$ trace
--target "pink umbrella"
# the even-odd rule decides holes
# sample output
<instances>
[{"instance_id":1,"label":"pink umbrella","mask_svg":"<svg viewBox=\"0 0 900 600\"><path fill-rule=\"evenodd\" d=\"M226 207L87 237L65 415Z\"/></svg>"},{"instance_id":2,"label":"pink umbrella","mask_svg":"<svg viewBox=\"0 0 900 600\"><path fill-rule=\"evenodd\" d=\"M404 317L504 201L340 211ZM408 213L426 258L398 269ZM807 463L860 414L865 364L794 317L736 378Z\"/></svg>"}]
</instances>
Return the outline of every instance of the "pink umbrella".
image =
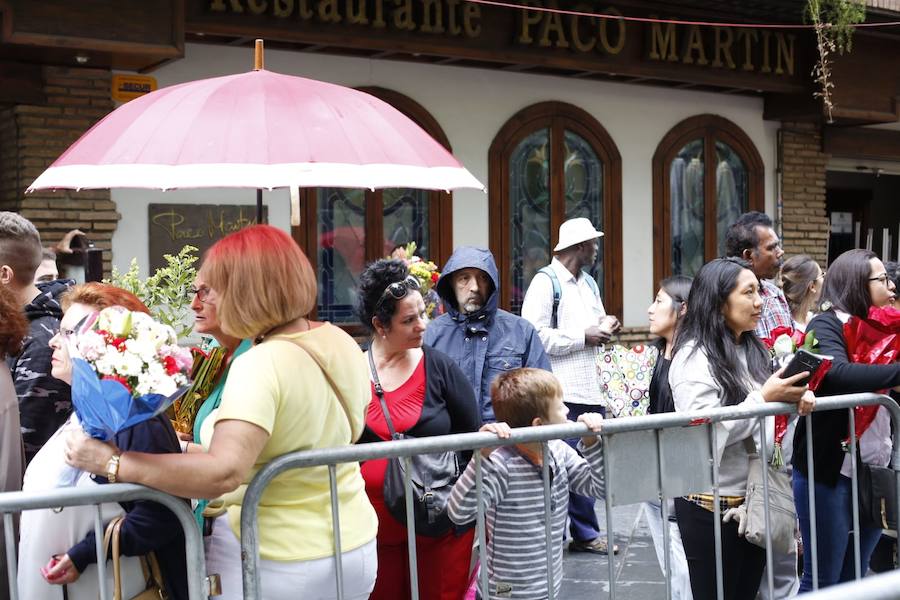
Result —
<instances>
[{"instance_id":1,"label":"pink umbrella","mask_svg":"<svg viewBox=\"0 0 900 600\"><path fill-rule=\"evenodd\" d=\"M328 83L270 72L261 68L261 45L258 41L258 69L244 74L200 80L163 88L120 106L89 130L34 181L27 191L42 189L137 188L161 189L219 187L259 188L302 187L384 188L401 187L440 190L466 188L485 189L448 151L405 115L386 103L364 92Z\"/></svg>"}]
</instances>

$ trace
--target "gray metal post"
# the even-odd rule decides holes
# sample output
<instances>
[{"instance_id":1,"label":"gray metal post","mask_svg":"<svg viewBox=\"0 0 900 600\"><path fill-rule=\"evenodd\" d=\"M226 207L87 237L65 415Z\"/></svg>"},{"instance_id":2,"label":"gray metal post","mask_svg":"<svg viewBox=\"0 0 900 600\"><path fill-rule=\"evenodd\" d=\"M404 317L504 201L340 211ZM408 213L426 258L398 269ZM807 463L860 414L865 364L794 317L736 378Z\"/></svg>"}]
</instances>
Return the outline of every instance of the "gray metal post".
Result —
<instances>
[{"instance_id":1,"label":"gray metal post","mask_svg":"<svg viewBox=\"0 0 900 600\"><path fill-rule=\"evenodd\" d=\"M482 454L479 450L475 450L474 454L476 477L476 500L477 504L476 523L479 547L480 566L479 567L479 577L482 597L489 597L489 581L488 564L486 542L486 526L484 510L483 483Z\"/></svg>"},{"instance_id":2,"label":"gray metal post","mask_svg":"<svg viewBox=\"0 0 900 600\"><path fill-rule=\"evenodd\" d=\"M806 415L806 422L807 473L808 480L809 523L811 549L811 568L812 586L813 590L817 590L819 586L818 567L817 517L816 513L815 490L815 479L813 453L813 432L812 415Z\"/></svg>"},{"instance_id":3,"label":"gray metal post","mask_svg":"<svg viewBox=\"0 0 900 600\"><path fill-rule=\"evenodd\" d=\"M861 535L859 513L858 490L858 471L857 466L858 444L855 428L855 408L849 408L850 452L851 480L851 494L852 520L854 533L853 537L854 565L855 579L859 580L862 576L861 571L861 558L860 543Z\"/></svg>"},{"instance_id":4,"label":"gray metal post","mask_svg":"<svg viewBox=\"0 0 900 600\"><path fill-rule=\"evenodd\" d=\"M553 572L553 556L555 549L552 542L552 522L551 499L549 461L550 455L547 441L541 444L542 456L542 471L545 519L545 540L546 560L548 591L548 600L554 600L555 594Z\"/></svg>"},{"instance_id":5,"label":"gray metal post","mask_svg":"<svg viewBox=\"0 0 900 600\"><path fill-rule=\"evenodd\" d=\"M106 573L107 551L103 544L104 538L104 529L102 519L101 505L95 505L94 525L95 541L97 564L97 575L99 583L98 587L100 600L108 600L109 596L106 586Z\"/></svg>"},{"instance_id":6,"label":"gray metal post","mask_svg":"<svg viewBox=\"0 0 900 600\"><path fill-rule=\"evenodd\" d=\"M411 596L412 600L418 600L419 596L417 570L417 560L415 523L413 505L413 489L410 481L411 459L407 455L401 458L404 465L403 473L404 485L404 489L408 491L405 495L405 501L407 528L407 538L409 558L410 582Z\"/></svg>"},{"instance_id":7,"label":"gray metal post","mask_svg":"<svg viewBox=\"0 0 900 600\"><path fill-rule=\"evenodd\" d=\"M330 499L332 512L334 548L335 552L336 593L337 595L337 600L343 600L344 596L341 533L338 496L336 481L336 465L330 464L328 468L330 491Z\"/></svg>"},{"instance_id":8,"label":"gray metal post","mask_svg":"<svg viewBox=\"0 0 900 600\"><path fill-rule=\"evenodd\" d=\"M713 423L710 426L710 432L712 472L714 505L713 506L714 546L715 544L717 595L717 600L724 600L724 579L722 549L721 516L719 485L718 440L717 424Z\"/></svg>"},{"instance_id":9,"label":"gray metal post","mask_svg":"<svg viewBox=\"0 0 900 600\"><path fill-rule=\"evenodd\" d=\"M609 448L608 444L601 440L603 444L602 448L604 461L604 480L606 488L606 493L604 494L607 532L607 554L609 577L609 596L610 600L615 600L616 579L615 574L615 563L613 519L612 512L613 508L611 491L606 483L611 481L610 473Z\"/></svg>"},{"instance_id":10,"label":"gray metal post","mask_svg":"<svg viewBox=\"0 0 900 600\"><path fill-rule=\"evenodd\" d=\"M774 567L772 546L771 541L771 527L769 493L768 470L768 459L767 455L765 417L759 417L757 420L757 426L759 429L759 437L760 441L759 456L761 464L764 495L764 523L766 538L766 563L767 583L769 594L769 598L774 598L774 580L773 567Z\"/></svg>"},{"instance_id":11,"label":"gray metal post","mask_svg":"<svg viewBox=\"0 0 900 600\"><path fill-rule=\"evenodd\" d=\"M18 600L17 575L17 562L14 524L12 514L4 512L3 517L5 542L10 600Z\"/></svg>"},{"instance_id":12,"label":"gray metal post","mask_svg":"<svg viewBox=\"0 0 900 600\"><path fill-rule=\"evenodd\" d=\"M671 553L671 542L669 528L669 519L667 499L663 486L663 481L662 474L664 466L664 456L660 436L660 431L658 428L655 433L655 438L657 447L658 463L658 484L660 491L660 501L661 513L663 524L664 558L666 594L666 599L671 600L672 596L672 576Z\"/></svg>"}]
</instances>

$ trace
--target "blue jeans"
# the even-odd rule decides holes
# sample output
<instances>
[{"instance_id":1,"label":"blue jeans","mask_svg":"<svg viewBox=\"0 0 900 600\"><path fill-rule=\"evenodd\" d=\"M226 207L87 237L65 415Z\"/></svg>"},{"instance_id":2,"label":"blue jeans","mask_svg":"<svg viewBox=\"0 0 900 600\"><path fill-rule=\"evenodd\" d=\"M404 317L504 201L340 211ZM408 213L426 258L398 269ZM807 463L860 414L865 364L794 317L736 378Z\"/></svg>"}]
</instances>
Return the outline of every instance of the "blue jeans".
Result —
<instances>
[{"instance_id":1,"label":"blue jeans","mask_svg":"<svg viewBox=\"0 0 900 600\"><path fill-rule=\"evenodd\" d=\"M854 555L852 529L852 499L850 479L841 475L836 486L832 487L819 482L815 483L815 503L817 522L817 546L818 582L820 588L855 579ZM808 488L808 477L797 469L793 470L793 490L804 550L803 556L804 564L800 593L812 590L812 552L810 536L810 522ZM860 544L861 576L866 574L871 555L881 535L882 529L861 527Z\"/></svg>"},{"instance_id":2,"label":"blue jeans","mask_svg":"<svg viewBox=\"0 0 900 600\"><path fill-rule=\"evenodd\" d=\"M593 498L570 492L569 497L569 507L568 512L570 524L570 534L575 541L590 542L600 536L600 529L595 510L595 499ZM589 412L597 412L605 415L605 408L600 406L571 403L565 403L569 411L567 417L570 421L576 421L579 415ZM571 447L576 448L579 438L565 440Z\"/></svg>"}]
</instances>

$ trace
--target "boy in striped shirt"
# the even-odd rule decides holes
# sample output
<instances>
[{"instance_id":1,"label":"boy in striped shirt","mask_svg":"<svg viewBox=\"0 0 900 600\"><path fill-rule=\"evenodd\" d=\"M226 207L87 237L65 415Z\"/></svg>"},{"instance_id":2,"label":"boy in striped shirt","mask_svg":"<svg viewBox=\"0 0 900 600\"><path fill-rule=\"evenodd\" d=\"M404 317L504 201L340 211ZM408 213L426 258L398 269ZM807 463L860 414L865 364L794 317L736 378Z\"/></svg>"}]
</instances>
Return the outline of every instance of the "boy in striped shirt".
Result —
<instances>
[{"instance_id":1,"label":"boy in striped shirt","mask_svg":"<svg viewBox=\"0 0 900 600\"><path fill-rule=\"evenodd\" d=\"M489 581L488 599L511 598L526 600L541 600L548 597L547 551L550 552L554 596L558 597L562 580L563 537L567 517L569 490L596 498L604 497L602 446L597 435L582 437L579 447L583 457L561 440L548 441L548 463L550 482L550 507L544 507L541 443L532 443L482 449L483 494L487 537L487 565ZM494 380L491 391L492 404L498 422L484 425L480 431L490 431L502 438L509 438L510 428L567 423L567 408L563 402L561 385L553 374L540 369L522 368L503 373ZM456 524L472 522L476 516L475 464L473 460L453 488L448 506L448 514ZM577 418L595 433L601 432L602 416L597 413L586 413ZM551 524L551 544L546 546L545 522L549 517Z\"/></svg>"}]
</instances>

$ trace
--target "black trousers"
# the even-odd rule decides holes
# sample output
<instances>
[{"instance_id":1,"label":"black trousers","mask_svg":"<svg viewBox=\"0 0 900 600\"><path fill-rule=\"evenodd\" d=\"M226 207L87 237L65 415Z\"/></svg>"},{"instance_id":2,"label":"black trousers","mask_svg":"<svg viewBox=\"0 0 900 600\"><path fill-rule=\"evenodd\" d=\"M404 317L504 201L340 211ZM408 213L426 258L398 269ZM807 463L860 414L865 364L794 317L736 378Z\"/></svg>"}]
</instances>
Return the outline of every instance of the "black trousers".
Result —
<instances>
[{"instance_id":1,"label":"black trousers","mask_svg":"<svg viewBox=\"0 0 900 600\"><path fill-rule=\"evenodd\" d=\"M716 566L713 513L682 498L675 498L675 505L677 520L687 561L694 600L715 600L717 596ZM721 524L722 546L723 587L725 600L755 600L766 561L764 549L752 544L738 535L738 527L734 521Z\"/></svg>"}]
</instances>

